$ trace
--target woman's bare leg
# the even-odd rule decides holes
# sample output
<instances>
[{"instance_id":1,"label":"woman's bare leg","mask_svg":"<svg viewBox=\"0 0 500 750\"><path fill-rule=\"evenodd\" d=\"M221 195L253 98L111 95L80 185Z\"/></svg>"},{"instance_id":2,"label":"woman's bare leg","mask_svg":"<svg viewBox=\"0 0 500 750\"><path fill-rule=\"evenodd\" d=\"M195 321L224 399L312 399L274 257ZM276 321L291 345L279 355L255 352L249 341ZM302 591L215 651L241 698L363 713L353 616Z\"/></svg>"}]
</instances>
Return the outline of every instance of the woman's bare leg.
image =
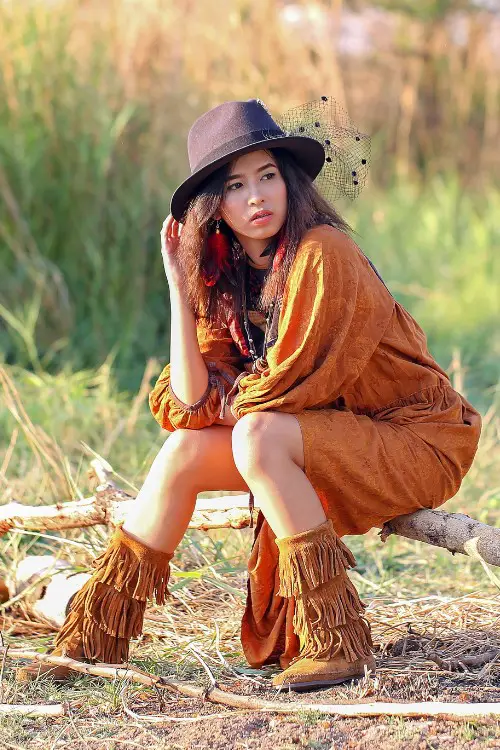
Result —
<instances>
[{"instance_id":1,"label":"woman's bare leg","mask_svg":"<svg viewBox=\"0 0 500 750\"><path fill-rule=\"evenodd\" d=\"M249 492L248 487L235 465L232 452L231 427L215 425L199 430L177 430L168 437L155 459L140 491L123 525L123 529L131 536L158 550L173 552L183 537L194 510L197 494L204 491L223 490Z\"/></svg>"},{"instance_id":2,"label":"woman's bare leg","mask_svg":"<svg viewBox=\"0 0 500 750\"><path fill-rule=\"evenodd\" d=\"M278 538L290 536L316 527L323 523L326 518L321 502L304 472L304 456L302 435L297 418L291 414L269 411L245 415L237 422L232 432L233 453L236 466L252 491L272 529Z\"/></svg>"}]
</instances>

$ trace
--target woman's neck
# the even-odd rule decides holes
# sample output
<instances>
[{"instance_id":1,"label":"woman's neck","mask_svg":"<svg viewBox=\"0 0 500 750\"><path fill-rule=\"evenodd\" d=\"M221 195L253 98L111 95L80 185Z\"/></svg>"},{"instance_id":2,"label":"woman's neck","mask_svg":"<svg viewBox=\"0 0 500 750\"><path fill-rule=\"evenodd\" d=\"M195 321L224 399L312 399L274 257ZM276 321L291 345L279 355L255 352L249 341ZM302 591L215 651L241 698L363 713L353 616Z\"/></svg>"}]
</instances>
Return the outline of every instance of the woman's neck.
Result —
<instances>
[{"instance_id":1,"label":"woman's neck","mask_svg":"<svg viewBox=\"0 0 500 750\"><path fill-rule=\"evenodd\" d=\"M266 262L259 265L254 263L254 262L248 254L245 255L247 255L246 260L249 265L254 268L262 270L267 269L271 266L271 260L268 258L266 258Z\"/></svg>"},{"instance_id":2,"label":"woman's neck","mask_svg":"<svg viewBox=\"0 0 500 750\"><path fill-rule=\"evenodd\" d=\"M276 239L275 237L269 238L265 240L257 240L253 238L243 237L236 235L235 238L244 252L247 261L252 267L260 269L270 268L272 261L272 252Z\"/></svg>"},{"instance_id":3,"label":"woman's neck","mask_svg":"<svg viewBox=\"0 0 500 750\"><path fill-rule=\"evenodd\" d=\"M270 267L272 263L272 252L275 240L273 238L266 241L266 243L263 247L259 248L258 252L251 252L247 249L243 248L245 253L247 262L253 267L259 269L266 269Z\"/></svg>"}]
</instances>

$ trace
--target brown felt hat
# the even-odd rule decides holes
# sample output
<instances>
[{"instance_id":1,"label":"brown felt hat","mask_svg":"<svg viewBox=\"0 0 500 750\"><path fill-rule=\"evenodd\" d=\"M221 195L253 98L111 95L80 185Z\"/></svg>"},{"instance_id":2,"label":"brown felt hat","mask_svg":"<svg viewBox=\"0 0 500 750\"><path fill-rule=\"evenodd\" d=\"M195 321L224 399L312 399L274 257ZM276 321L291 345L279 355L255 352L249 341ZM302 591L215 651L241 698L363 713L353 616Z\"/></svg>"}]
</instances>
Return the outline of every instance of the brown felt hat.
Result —
<instances>
[{"instance_id":1,"label":"brown felt hat","mask_svg":"<svg viewBox=\"0 0 500 750\"><path fill-rule=\"evenodd\" d=\"M259 99L250 99L246 101L231 101L221 104L205 113L194 122L188 134L188 152L191 174L175 191L172 197L170 212L177 221L181 221L192 197L205 179L223 165L231 161L236 157L251 151L261 149L284 148L291 152L302 169L314 180L320 172L325 160L325 150L322 144L316 139L307 135L288 135L275 121Z\"/></svg>"}]
</instances>

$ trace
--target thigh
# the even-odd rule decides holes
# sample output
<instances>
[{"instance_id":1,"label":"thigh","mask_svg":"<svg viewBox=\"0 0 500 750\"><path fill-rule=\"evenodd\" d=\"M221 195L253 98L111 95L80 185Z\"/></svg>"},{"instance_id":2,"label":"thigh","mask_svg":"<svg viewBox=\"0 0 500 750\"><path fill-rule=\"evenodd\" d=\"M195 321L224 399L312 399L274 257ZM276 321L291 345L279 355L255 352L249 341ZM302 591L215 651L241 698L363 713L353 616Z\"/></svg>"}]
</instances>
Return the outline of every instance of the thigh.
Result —
<instances>
[{"instance_id":1,"label":"thigh","mask_svg":"<svg viewBox=\"0 0 500 750\"><path fill-rule=\"evenodd\" d=\"M234 491L249 492L248 486L235 465L232 448L232 426L213 425L199 430L183 430L183 441L192 441L196 454L196 459L193 466L194 484L197 492L212 491Z\"/></svg>"}]
</instances>

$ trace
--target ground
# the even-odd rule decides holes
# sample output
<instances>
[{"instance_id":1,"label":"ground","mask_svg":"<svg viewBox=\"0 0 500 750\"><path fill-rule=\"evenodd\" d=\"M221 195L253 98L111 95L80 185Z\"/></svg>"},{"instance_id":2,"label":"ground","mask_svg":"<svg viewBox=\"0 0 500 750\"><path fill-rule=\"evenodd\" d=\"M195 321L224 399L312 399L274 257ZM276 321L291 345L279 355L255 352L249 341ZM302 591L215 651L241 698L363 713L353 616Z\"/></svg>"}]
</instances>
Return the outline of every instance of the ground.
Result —
<instances>
[{"instance_id":1,"label":"ground","mask_svg":"<svg viewBox=\"0 0 500 750\"><path fill-rule=\"evenodd\" d=\"M238 628L243 606L244 570L221 565L220 545L215 541L219 563L211 564L202 535L194 533L183 557L185 570L174 571L172 601L164 608L153 606L147 611L143 636L132 645L131 662L144 670L208 688L210 672L222 690L279 702L340 703L446 701L463 704L500 701L500 663L492 662L464 671L452 672L429 659L429 652L436 651L444 659L482 653L500 645L500 597L493 592L469 591L457 598L447 592L409 598L407 577L395 576L401 591L397 595L390 578L369 596L365 596L377 651L377 675L357 682L307 694L277 694L269 685L272 668L262 672L246 668L239 645ZM485 718L472 721L449 721L420 718L381 717L348 719L301 711L292 716L240 710L137 685L126 685L123 681L76 675L70 683L57 686L47 677L27 686L16 685L12 672L17 662L6 659L3 680L3 703L26 704L66 703L70 714L59 718L4 718L0 725L0 741L3 747L47 750L67 746L73 750L138 747L211 750L239 748L269 748L284 750L291 748L371 748L379 743L384 749L500 748L500 727L498 721ZM27 608L20 605L4 615L3 639L13 647L45 649L53 636L53 628L33 619ZM207 575L199 575L200 555L204 555ZM360 588L362 575L353 571L353 577Z\"/></svg>"}]
</instances>

